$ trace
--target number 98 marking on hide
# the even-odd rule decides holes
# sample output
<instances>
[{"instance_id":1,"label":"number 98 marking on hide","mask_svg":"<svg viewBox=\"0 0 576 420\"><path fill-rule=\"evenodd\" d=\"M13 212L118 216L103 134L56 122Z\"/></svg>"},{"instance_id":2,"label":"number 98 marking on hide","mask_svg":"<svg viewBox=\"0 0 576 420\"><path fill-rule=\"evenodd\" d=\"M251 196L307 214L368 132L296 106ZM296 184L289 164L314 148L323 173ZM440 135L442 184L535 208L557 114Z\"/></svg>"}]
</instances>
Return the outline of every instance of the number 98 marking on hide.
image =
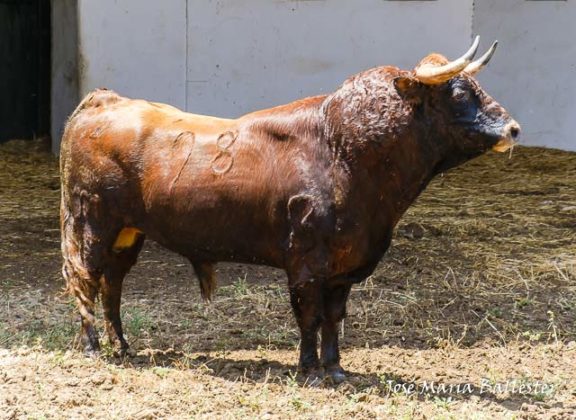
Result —
<instances>
[{"instance_id":1,"label":"number 98 marking on hide","mask_svg":"<svg viewBox=\"0 0 576 420\"><path fill-rule=\"evenodd\" d=\"M216 144L218 151L211 162L212 171L217 175L222 175L228 172L232 167L234 162L234 158L228 149L233 145L237 138L238 132L227 131L219 136L217 139Z\"/></svg>"}]
</instances>

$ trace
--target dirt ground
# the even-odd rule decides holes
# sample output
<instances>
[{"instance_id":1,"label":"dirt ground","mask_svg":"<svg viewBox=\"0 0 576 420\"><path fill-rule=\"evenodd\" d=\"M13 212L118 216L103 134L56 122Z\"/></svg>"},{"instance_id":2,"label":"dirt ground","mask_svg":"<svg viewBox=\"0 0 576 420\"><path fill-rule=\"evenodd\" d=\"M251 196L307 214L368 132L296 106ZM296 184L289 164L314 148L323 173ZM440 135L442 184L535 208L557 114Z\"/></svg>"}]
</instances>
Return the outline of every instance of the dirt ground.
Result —
<instances>
[{"instance_id":1,"label":"dirt ground","mask_svg":"<svg viewBox=\"0 0 576 420\"><path fill-rule=\"evenodd\" d=\"M576 418L576 154L535 148L517 148L512 156L490 154L437 178L401 221L390 249L372 278L353 289L342 331L343 366L349 373L349 380L337 386L327 383L312 387L295 377L299 336L290 309L284 273L270 268L229 264L218 265L219 288L213 304L202 303L195 277L185 260L149 242L124 285L123 316L127 337L136 354L120 361L106 345L102 359L85 359L76 348L78 317L71 299L62 295L58 221L59 184L57 160L30 144L16 141L0 147L0 418L165 418L254 417L340 418L353 416L369 418Z\"/></svg>"}]
</instances>

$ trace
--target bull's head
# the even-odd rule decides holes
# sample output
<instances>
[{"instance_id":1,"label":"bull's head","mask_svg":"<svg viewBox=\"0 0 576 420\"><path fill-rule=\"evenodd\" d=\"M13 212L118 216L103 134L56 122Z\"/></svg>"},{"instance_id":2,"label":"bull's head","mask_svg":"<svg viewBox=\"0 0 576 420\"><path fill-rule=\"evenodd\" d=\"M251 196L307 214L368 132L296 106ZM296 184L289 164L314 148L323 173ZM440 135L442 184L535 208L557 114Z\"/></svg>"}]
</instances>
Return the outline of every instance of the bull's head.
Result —
<instances>
[{"instance_id":1,"label":"bull's head","mask_svg":"<svg viewBox=\"0 0 576 420\"><path fill-rule=\"evenodd\" d=\"M478 60L472 61L479 45L479 37L476 37L470 49L460 58L451 62L441 55L432 54L424 58L412 72L405 73L395 79L394 83L399 94L419 107L436 132L450 143L451 147L465 155L471 157L490 149L501 152L507 151L515 144L520 132L520 125L508 114L505 109L484 92L474 77L490 60L497 46L497 42Z\"/></svg>"}]
</instances>

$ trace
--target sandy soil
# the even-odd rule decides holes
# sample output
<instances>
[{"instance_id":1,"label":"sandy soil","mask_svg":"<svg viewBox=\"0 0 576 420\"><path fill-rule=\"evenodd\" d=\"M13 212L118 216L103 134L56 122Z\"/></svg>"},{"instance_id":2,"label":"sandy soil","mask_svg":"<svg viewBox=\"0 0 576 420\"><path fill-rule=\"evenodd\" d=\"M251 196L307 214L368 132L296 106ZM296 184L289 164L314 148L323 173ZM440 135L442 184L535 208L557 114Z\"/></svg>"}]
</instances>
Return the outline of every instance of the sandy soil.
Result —
<instances>
[{"instance_id":1,"label":"sandy soil","mask_svg":"<svg viewBox=\"0 0 576 420\"><path fill-rule=\"evenodd\" d=\"M58 222L59 181L56 160L25 143L15 142L0 147L0 418L162 418L217 417L312 418L324 417L489 418L572 418L576 416L576 154L521 147L512 158L491 154L437 178L400 223L392 247L373 276L353 290L342 329L343 367L350 372L349 381L337 386L327 383L312 387L295 378L298 336L289 306L284 273L274 269L223 263L218 268L219 287L212 305L202 303L196 281L186 261L149 242L125 283L123 315L127 335L135 354L119 361L106 346L102 359L85 359L76 349L78 318L71 299L62 295Z\"/></svg>"}]
</instances>

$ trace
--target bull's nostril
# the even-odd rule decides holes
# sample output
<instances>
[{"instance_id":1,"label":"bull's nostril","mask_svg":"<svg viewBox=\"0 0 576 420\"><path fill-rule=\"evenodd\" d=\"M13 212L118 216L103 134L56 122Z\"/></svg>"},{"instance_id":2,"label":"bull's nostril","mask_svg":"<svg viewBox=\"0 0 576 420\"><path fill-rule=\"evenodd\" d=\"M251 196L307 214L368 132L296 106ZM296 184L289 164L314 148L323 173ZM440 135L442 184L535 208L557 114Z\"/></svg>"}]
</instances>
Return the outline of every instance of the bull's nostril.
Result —
<instances>
[{"instance_id":1,"label":"bull's nostril","mask_svg":"<svg viewBox=\"0 0 576 420\"><path fill-rule=\"evenodd\" d=\"M515 140L519 136L520 132L520 129L517 127L511 127L510 132L510 134L511 138Z\"/></svg>"}]
</instances>

